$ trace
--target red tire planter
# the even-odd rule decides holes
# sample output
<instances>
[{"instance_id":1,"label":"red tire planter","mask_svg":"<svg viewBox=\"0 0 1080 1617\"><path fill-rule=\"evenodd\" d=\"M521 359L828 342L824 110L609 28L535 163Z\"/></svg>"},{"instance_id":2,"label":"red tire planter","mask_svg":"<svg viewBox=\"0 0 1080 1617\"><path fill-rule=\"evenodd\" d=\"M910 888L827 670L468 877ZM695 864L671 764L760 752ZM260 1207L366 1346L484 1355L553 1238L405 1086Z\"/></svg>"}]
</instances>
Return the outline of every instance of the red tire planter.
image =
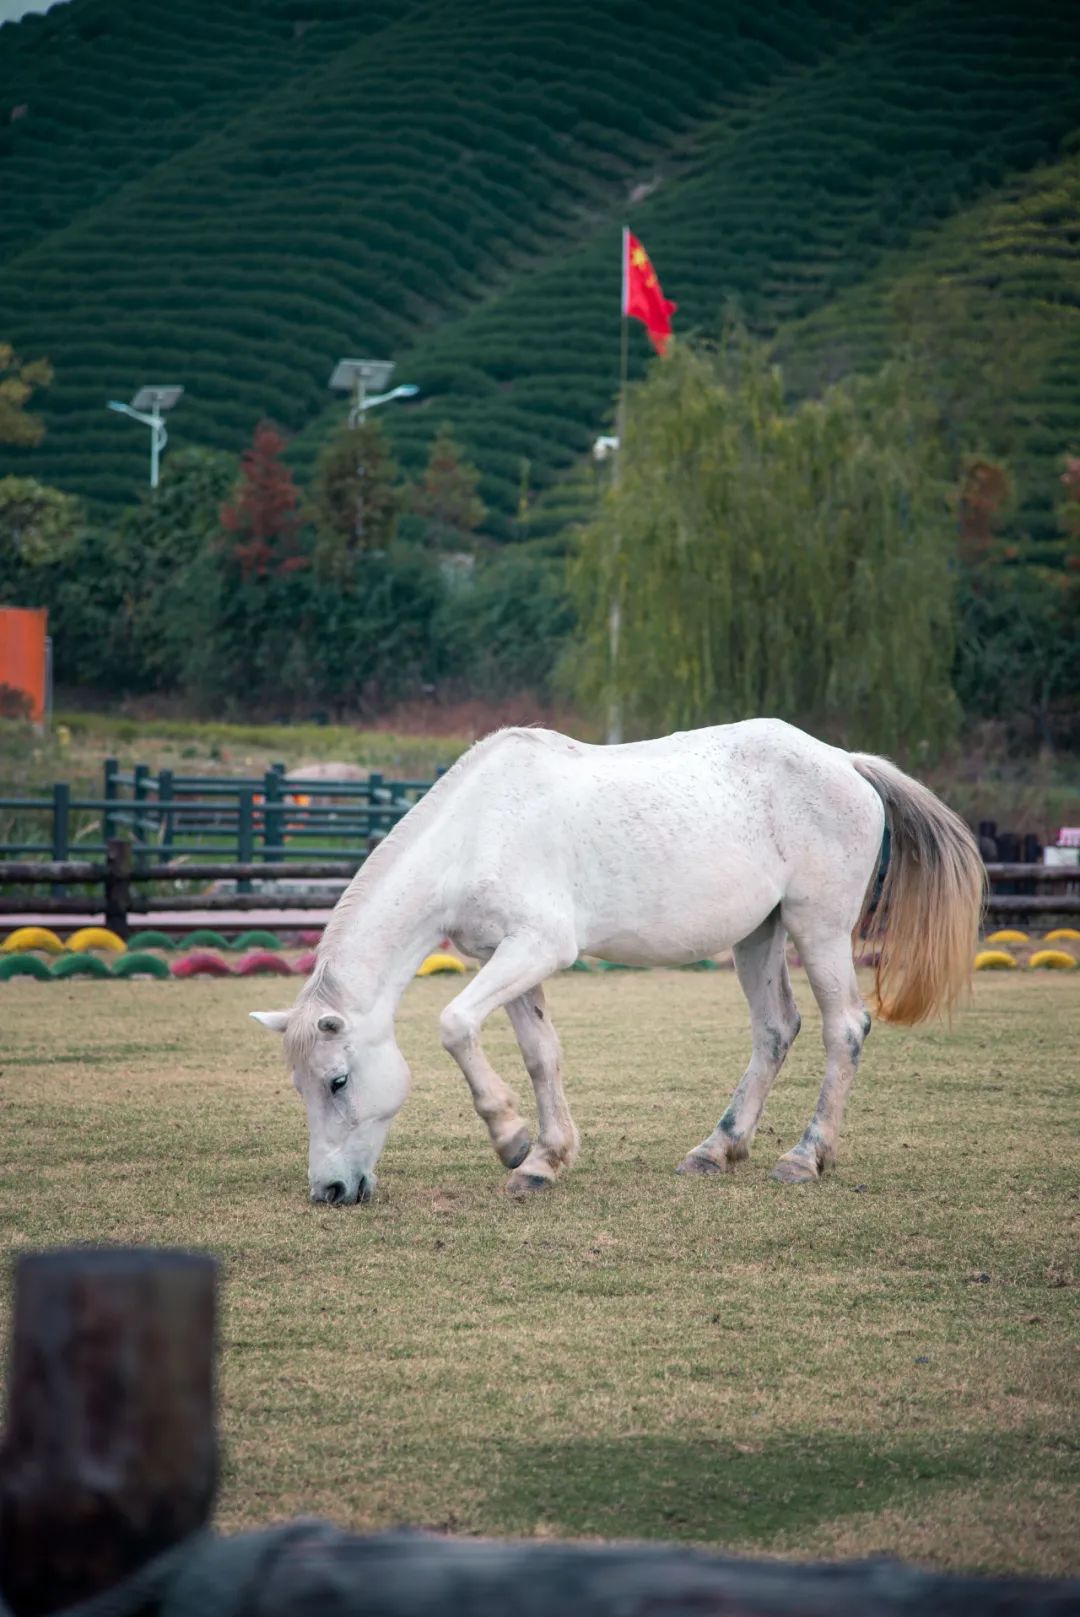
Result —
<instances>
[{"instance_id":1,"label":"red tire planter","mask_svg":"<svg viewBox=\"0 0 1080 1617\"><path fill-rule=\"evenodd\" d=\"M260 974L273 974L287 976L293 975L293 969L284 958L266 950L253 950L238 961L234 969L236 975L245 977Z\"/></svg>"},{"instance_id":2,"label":"red tire planter","mask_svg":"<svg viewBox=\"0 0 1080 1617\"><path fill-rule=\"evenodd\" d=\"M173 962L170 969L173 975L180 978L199 976L225 977L233 974L231 967L221 956L207 950L197 950Z\"/></svg>"}]
</instances>

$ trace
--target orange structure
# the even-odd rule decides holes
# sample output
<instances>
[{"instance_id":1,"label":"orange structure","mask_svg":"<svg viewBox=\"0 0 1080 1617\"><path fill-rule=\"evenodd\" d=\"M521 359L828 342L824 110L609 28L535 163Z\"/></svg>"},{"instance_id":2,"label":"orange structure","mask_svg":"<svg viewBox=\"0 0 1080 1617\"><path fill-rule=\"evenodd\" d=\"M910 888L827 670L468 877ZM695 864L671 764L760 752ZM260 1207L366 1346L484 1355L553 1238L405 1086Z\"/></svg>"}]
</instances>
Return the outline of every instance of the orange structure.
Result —
<instances>
[{"instance_id":1,"label":"orange structure","mask_svg":"<svg viewBox=\"0 0 1080 1617\"><path fill-rule=\"evenodd\" d=\"M14 717L20 705L12 693L21 693L29 705L29 715L34 723L42 723L45 715L47 676L47 609L0 608L0 712L7 711Z\"/></svg>"}]
</instances>

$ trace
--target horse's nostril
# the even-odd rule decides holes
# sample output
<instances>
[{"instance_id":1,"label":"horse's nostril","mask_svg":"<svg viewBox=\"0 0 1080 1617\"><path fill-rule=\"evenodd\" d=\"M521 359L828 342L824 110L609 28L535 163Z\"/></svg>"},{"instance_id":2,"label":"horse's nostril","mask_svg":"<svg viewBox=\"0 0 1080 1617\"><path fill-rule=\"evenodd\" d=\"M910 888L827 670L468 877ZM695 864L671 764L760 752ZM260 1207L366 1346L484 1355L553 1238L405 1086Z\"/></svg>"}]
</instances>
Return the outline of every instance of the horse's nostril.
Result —
<instances>
[{"instance_id":1,"label":"horse's nostril","mask_svg":"<svg viewBox=\"0 0 1080 1617\"><path fill-rule=\"evenodd\" d=\"M337 1203L344 1200L346 1192L346 1188L343 1182L339 1181L335 1181L328 1184L325 1191L325 1200L330 1203Z\"/></svg>"}]
</instances>

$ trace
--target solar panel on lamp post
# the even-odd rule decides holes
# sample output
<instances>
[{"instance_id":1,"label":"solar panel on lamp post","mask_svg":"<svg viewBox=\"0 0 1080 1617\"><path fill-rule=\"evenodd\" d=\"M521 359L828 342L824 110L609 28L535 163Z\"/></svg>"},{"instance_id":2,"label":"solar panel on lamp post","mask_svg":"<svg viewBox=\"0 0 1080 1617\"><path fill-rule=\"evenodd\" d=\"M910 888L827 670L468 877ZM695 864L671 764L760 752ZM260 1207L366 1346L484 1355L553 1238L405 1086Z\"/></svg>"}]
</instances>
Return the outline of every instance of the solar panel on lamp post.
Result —
<instances>
[{"instance_id":1,"label":"solar panel on lamp post","mask_svg":"<svg viewBox=\"0 0 1080 1617\"><path fill-rule=\"evenodd\" d=\"M159 480L160 456L168 441L167 431L162 418L163 414L175 406L184 391L182 385L146 385L138 390L131 404L110 400L106 402L108 408L130 416L151 429L150 487L156 490Z\"/></svg>"},{"instance_id":2,"label":"solar panel on lamp post","mask_svg":"<svg viewBox=\"0 0 1080 1617\"><path fill-rule=\"evenodd\" d=\"M357 425L366 410L395 398L416 396L420 389L414 384L401 384L394 388L369 394L368 389L385 390L395 367L394 362L348 359L342 359L337 362L329 382L330 389L353 394L353 400L348 419L350 427Z\"/></svg>"}]
</instances>

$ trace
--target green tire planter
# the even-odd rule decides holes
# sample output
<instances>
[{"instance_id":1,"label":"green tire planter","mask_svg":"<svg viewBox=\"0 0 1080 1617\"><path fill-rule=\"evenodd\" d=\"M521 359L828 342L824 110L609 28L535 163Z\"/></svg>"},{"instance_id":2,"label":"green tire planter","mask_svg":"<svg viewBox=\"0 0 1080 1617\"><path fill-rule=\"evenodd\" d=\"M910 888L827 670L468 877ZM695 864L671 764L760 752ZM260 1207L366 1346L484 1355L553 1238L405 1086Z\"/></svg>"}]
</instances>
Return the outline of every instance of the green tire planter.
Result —
<instances>
[{"instance_id":1,"label":"green tire planter","mask_svg":"<svg viewBox=\"0 0 1080 1617\"><path fill-rule=\"evenodd\" d=\"M36 956L28 954L14 954L0 958L0 981L5 981L15 977L25 976L41 980L49 980L51 975L48 965Z\"/></svg>"},{"instance_id":2,"label":"green tire planter","mask_svg":"<svg viewBox=\"0 0 1080 1617\"><path fill-rule=\"evenodd\" d=\"M152 949L173 950L176 946L176 941L163 932L151 929L138 932L134 934L128 939L127 946L129 952Z\"/></svg>"},{"instance_id":3,"label":"green tire planter","mask_svg":"<svg viewBox=\"0 0 1080 1617\"><path fill-rule=\"evenodd\" d=\"M182 942L185 949L211 948L216 949L228 949L230 945L223 935L212 929L197 929L184 937Z\"/></svg>"},{"instance_id":4,"label":"green tire planter","mask_svg":"<svg viewBox=\"0 0 1080 1617\"><path fill-rule=\"evenodd\" d=\"M263 929L253 929L242 933L233 939L228 947L235 951L258 949L276 950L283 947L281 939L270 931Z\"/></svg>"},{"instance_id":5,"label":"green tire planter","mask_svg":"<svg viewBox=\"0 0 1080 1617\"><path fill-rule=\"evenodd\" d=\"M89 976L108 979L112 976L107 964L97 956L89 954L73 954L60 957L53 966L50 975L58 980L79 976Z\"/></svg>"},{"instance_id":6,"label":"green tire planter","mask_svg":"<svg viewBox=\"0 0 1080 1617\"><path fill-rule=\"evenodd\" d=\"M125 978L143 976L166 979L170 979L171 975L169 965L158 956L144 952L129 952L117 960L112 972L112 977Z\"/></svg>"}]
</instances>

